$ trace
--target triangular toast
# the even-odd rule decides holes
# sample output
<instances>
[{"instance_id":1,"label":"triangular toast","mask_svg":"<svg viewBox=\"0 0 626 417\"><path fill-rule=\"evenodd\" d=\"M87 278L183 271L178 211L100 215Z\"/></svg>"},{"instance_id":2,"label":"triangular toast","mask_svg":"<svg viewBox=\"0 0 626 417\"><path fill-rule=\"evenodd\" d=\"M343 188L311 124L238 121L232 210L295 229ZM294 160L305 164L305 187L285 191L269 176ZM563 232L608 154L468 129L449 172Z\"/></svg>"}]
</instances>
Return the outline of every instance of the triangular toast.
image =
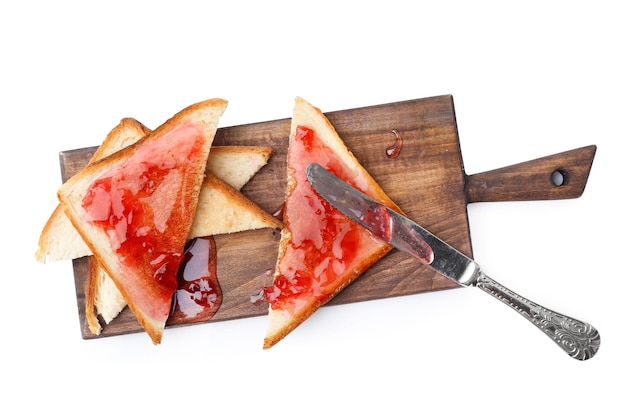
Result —
<instances>
[{"instance_id":1,"label":"triangular toast","mask_svg":"<svg viewBox=\"0 0 626 417\"><path fill-rule=\"evenodd\" d=\"M220 117L226 108L226 100L214 99L194 104L184 109L158 128L134 144L88 166L67 181L58 191L58 196L68 217L107 273L113 280L142 326L155 344L159 344L177 284L176 274L183 257L184 247L192 224L211 147Z\"/></svg>"},{"instance_id":2,"label":"triangular toast","mask_svg":"<svg viewBox=\"0 0 626 417\"><path fill-rule=\"evenodd\" d=\"M232 233L263 228L282 228L282 222L275 217L263 210L237 190L213 174L206 174L195 217L190 231L189 238Z\"/></svg>"},{"instance_id":3,"label":"triangular toast","mask_svg":"<svg viewBox=\"0 0 626 417\"><path fill-rule=\"evenodd\" d=\"M317 162L357 188L386 205L399 210L396 206L346 146L323 113L301 98L296 98L291 125L287 162L288 168L288 178L279 251L272 286L264 290L269 303L268 327L264 341L264 349L269 348L282 339L361 274L391 250L390 246L374 237L365 229L350 220L329 205L312 189L306 178L305 169L310 162Z\"/></svg>"}]
</instances>

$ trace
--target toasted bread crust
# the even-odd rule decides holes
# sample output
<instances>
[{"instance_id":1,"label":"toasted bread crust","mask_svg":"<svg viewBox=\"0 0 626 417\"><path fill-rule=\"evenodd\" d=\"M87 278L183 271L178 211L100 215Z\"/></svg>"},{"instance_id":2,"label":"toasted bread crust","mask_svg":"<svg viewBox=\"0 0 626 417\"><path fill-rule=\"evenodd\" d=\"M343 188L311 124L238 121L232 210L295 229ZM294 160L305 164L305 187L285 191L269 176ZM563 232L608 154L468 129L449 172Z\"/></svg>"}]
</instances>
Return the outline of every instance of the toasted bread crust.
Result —
<instances>
[{"instance_id":1,"label":"toasted bread crust","mask_svg":"<svg viewBox=\"0 0 626 417\"><path fill-rule=\"evenodd\" d=\"M101 273L101 269L96 258L91 255L88 259L88 277L85 281L84 286L85 297L86 317L88 327L93 334L98 335L101 333L102 327L95 313L96 309L95 305L96 293L98 285L97 276Z\"/></svg>"},{"instance_id":2,"label":"toasted bread crust","mask_svg":"<svg viewBox=\"0 0 626 417\"><path fill-rule=\"evenodd\" d=\"M152 131L134 118L123 118L107 135L101 146L98 147L90 159L89 164L100 160L123 148L135 143L140 139Z\"/></svg>"}]
</instances>

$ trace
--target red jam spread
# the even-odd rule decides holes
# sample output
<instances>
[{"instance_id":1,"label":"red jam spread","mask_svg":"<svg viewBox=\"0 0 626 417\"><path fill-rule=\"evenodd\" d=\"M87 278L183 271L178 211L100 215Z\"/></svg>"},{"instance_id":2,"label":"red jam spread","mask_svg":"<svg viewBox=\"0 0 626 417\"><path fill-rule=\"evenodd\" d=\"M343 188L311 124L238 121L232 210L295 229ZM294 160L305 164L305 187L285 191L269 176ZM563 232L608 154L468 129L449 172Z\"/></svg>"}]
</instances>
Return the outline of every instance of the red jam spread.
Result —
<instances>
[{"instance_id":1,"label":"red jam spread","mask_svg":"<svg viewBox=\"0 0 626 417\"><path fill-rule=\"evenodd\" d=\"M400 221L395 227L395 232L404 236L403 242L397 242L394 244L402 243L402 250L409 252L421 262L428 265L434 261L434 252L430 246L416 230ZM375 207L367 210L362 215L362 219L367 223L370 230L385 241L390 242L392 229L392 217L389 211L380 204Z\"/></svg>"},{"instance_id":2,"label":"red jam spread","mask_svg":"<svg viewBox=\"0 0 626 417\"><path fill-rule=\"evenodd\" d=\"M363 228L347 218L318 195L312 188L306 178L305 169L309 163L316 162L362 191L368 193L367 183L363 177L354 178L353 172L346 168L343 163L328 146L323 143L311 129L299 126L290 146L288 165L295 180L295 185L284 206L284 221L291 234L291 241L285 249L284 256L279 260L278 269L282 273L274 278L273 287L265 287L265 295L273 309L283 309L292 313L301 305L315 299L325 302L343 282L346 275L358 269L359 255L370 253L382 244Z\"/></svg>"},{"instance_id":3,"label":"red jam spread","mask_svg":"<svg viewBox=\"0 0 626 417\"><path fill-rule=\"evenodd\" d=\"M189 242L185 251L184 258L178 273L178 287L176 293L176 301L172 312L167 324L191 323L209 320L218 310L222 301L222 292L217 277L216 254L216 246L214 237L198 237Z\"/></svg>"},{"instance_id":4,"label":"red jam spread","mask_svg":"<svg viewBox=\"0 0 626 417\"><path fill-rule=\"evenodd\" d=\"M376 206L376 208L370 209L363 213L363 220L372 227L372 232L377 235L382 237L385 241L389 242L391 235L391 222L390 215L384 207L380 206Z\"/></svg>"},{"instance_id":5,"label":"red jam spread","mask_svg":"<svg viewBox=\"0 0 626 417\"><path fill-rule=\"evenodd\" d=\"M189 210L194 207L192 187L199 164L205 164L201 160L204 137L198 126L182 123L151 144L137 149L124 163L106 172L91 185L82 202L87 220L99 226L107 233L112 247L124 268L126 289L145 312L153 318L165 321L170 310L172 297L177 285L176 275L183 257L184 246L188 229L180 225L192 220Z\"/></svg>"}]
</instances>

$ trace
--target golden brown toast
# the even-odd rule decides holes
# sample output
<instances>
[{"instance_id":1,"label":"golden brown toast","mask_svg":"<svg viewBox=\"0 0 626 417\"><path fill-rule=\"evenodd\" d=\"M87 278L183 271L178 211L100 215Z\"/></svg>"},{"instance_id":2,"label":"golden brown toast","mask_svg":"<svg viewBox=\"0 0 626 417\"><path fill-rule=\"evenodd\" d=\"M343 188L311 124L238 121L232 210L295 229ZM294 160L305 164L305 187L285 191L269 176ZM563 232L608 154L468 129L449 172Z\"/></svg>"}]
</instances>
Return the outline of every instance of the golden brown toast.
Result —
<instances>
[{"instance_id":1,"label":"golden brown toast","mask_svg":"<svg viewBox=\"0 0 626 417\"><path fill-rule=\"evenodd\" d=\"M87 166L61 186L57 194L67 216L108 275L112 278L139 322L156 345L161 342L162 334L171 306L172 296L176 288L176 273L183 256L184 247L193 221L211 147L220 117L228 104L220 98L197 103L182 110L158 128L133 144Z\"/></svg>"},{"instance_id":2,"label":"golden brown toast","mask_svg":"<svg viewBox=\"0 0 626 417\"><path fill-rule=\"evenodd\" d=\"M374 237L365 229L345 217L315 193L306 179L305 169L310 162L317 162L357 188L386 205L399 210L396 206L346 146L323 113L301 98L296 98L291 125L288 153L288 178L279 251L272 286L264 290L270 305L267 330L264 341L264 349L269 348L282 339L361 274L391 250L390 246Z\"/></svg>"}]
</instances>

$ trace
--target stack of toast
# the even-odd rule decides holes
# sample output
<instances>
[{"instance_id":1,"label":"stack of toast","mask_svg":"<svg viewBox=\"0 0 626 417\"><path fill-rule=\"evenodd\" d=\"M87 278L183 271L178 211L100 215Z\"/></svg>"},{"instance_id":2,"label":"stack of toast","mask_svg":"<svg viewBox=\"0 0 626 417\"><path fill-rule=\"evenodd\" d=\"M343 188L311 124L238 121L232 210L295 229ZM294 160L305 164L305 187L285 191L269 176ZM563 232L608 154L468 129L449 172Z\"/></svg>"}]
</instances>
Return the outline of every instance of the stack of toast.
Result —
<instances>
[{"instance_id":1,"label":"stack of toast","mask_svg":"<svg viewBox=\"0 0 626 417\"><path fill-rule=\"evenodd\" d=\"M60 203L44 227L40 237L36 258L43 262L94 256L86 286L87 316L90 330L95 334L99 334L101 330L98 314L108 325L127 304L156 344L160 342L167 315L160 314L159 322L150 319L147 315L134 301L128 289L124 289L125 275L115 264L119 263L109 243L95 227L85 220L82 203L88 188L97 176L124 163L130 155L156 142L168 140L166 133L188 122L198 123L203 129L202 145L203 149L202 162L194 174L194 184L189 189L191 203L182 217L182 233L178 243L180 254L184 251L185 242L194 237L237 232L265 227L280 228L282 222L261 209L238 191L267 163L273 152L272 148L267 146L251 147L233 146L211 147L219 119L226 105L224 100L210 100L189 107L178 113L153 133L135 119L125 118L109 133L86 167L65 183L59 191ZM169 314L171 300L163 303L162 310Z\"/></svg>"},{"instance_id":2,"label":"stack of toast","mask_svg":"<svg viewBox=\"0 0 626 417\"><path fill-rule=\"evenodd\" d=\"M264 288L269 316L264 348L272 347L392 249L335 210L311 189L304 172L308 163L317 162L375 199L400 211L346 146L322 112L303 99L296 98L292 117L287 159L287 183L282 221L263 210L239 191L268 162L274 151L269 146L212 146L218 123L227 103L220 99L207 100L187 107L153 131L132 118L123 119L109 134L85 167L62 185L58 192L60 203L42 230L36 258L43 262L91 256L90 270L85 289L87 318L90 330L96 335L128 305L155 345L159 344L171 309L177 271L188 241L195 238L262 228L281 228L277 260L271 284Z\"/></svg>"}]
</instances>

